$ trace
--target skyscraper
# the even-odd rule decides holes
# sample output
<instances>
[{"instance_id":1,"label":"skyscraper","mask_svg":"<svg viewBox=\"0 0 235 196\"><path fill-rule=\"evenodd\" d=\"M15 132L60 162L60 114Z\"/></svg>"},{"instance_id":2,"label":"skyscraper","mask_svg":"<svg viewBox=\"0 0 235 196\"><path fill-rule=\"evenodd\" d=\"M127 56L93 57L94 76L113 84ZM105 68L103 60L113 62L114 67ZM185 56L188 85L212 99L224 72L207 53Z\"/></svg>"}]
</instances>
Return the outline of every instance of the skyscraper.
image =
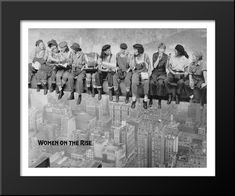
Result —
<instances>
[{"instance_id":1,"label":"skyscraper","mask_svg":"<svg viewBox=\"0 0 235 196\"><path fill-rule=\"evenodd\" d=\"M156 127L154 132L153 133L151 138L152 142L152 161L151 166L154 167L158 167L163 165L164 164L165 152L165 138L164 133L161 129L161 125L160 125Z\"/></svg>"},{"instance_id":2,"label":"skyscraper","mask_svg":"<svg viewBox=\"0 0 235 196\"><path fill-rule=\"evenodd\" d=\"M173 118L173 115L171 115L171 122L165 126L163 128L164 133L165 137L165 151L164 160L165 164L166 164L170 165L175 157L177 152L178 152L178 139L179 131L178 129L179 123L176 123Z\"/></svg>"},{"instance_id":3,"label":"skyscraper","mask_svg":"<svg viewBox=\"0 0 235 196\"><path fill-rule=\"evenodd\" d=\"M73 131L76 130L76 126L75 117L71 117L71 118L67 116L65 116L61 118L61 132L60 137L64 137L67 138L71 137Z\"/></svg>"}]
</instances>

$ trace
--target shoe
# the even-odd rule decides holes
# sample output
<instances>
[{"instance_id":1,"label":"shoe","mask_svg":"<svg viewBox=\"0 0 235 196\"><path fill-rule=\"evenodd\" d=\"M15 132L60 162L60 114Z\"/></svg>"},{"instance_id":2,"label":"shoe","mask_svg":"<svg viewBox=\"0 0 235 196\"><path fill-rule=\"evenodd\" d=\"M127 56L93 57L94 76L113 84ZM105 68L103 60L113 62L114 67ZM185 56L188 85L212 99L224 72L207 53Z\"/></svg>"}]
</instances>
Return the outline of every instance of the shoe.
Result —
<instances>
[{"instance_id":1,"label":"shoe","mask_svg":"<svg viewBox=\"0 0 235 196\"><path fill-rule=\"evenodd\" d=\"M87 87L87 92L90 96L91 94L91 87Z\"/></svg>"},{"instance_id":2,"label":"shoe","mask_svg":"<svg viewBox=\"0 0 235 196\"><path fill-rule=\"evenodd\" d=\"M98 89L98 100L101 100L102 98L102 96L101 89Z\"/></svg>"},{"instance_id":3,"label":"shoe","mask_svg":"<svg viewBox=\"0 0 235 196\"><path fill-rule=\"evenodd\" d=\"M109 91L109 100L112 101L113 101L112 90L111 88Z\"/></svg>"},{"instance_id":4,"label":"shoe","mask_svg":"<svg viewBox=\"0 0 235 196\"><path fill-rule=\"evenodd\" d=\"M49 92L52 93L54 90L54 84L51 84L49 88Z\"/></svg>"},{"instance_id":5,"label":"shoe","mask_svg":"<svg viewBox=\"0 0 235 196\"><path fill-rule=\"evenodd\" d=\"M95 97L95 88L93 86L91 96L94 97Z\"/></svg>"},{"instance_id":6,"label":"shoe","mask_svg":"<svg viewBox=\"0 0 235 196\"><path fill-rule=\"evenodd\" d=\"M55 89L57 95L58 94L60 93L59 88L57 85Z\"/></svg>"},{"instance_id":7,"label":"shoe","mask_svg":"<svg viewBox=\"0 0 235 196\"><path fill-rule=\"evenodd\" d=\"M71 92L70 97L69 95L68 100L74 100L74 92Z\"/></svg>"},{"instance_id":8,"label":"shoe","mask_svg":"<svg viewBox=\"0 0 235 196\"><path fill-rule=\"evenodd\" d=\"M35 91L40 92L41 87L39 86L41 85L37 85L37 90Z\"/></svg>"},{"instance_id":9,"label":"shoe","mask_svg":"<svg viewBox=\"0 0 235 196\"><path fill-rule=\"evenodd\" d=\"M159 98L158 103L158 109L161 109L161 100Z\"/></svg>"},{"instance_id":10,"label":"shoe","mask_svg":"<svg viewBox=\"0 0 235 196\"><path fill-rule=\"evenodd\" d=\"M149 103L149 107L152 107L153 103L152 97L151 99L150 97Z\"/></svg>"},{"instance_id":11,"label":"shoe","mask_svg":"<svg viewBox=\"0 0 235 196\"><path fill-rule=\"evenodd\" d=\"M44 95L46 95L48 91L47 85L43 85L44 93Z\"/></svg>"},{"instance_id":12,"label":"shoe","mask_svg":"<svg viewBox=\"0 0 235 196\"><path fill-rule=\"evenodd\" d=\"M64 94L63 90L62 89L59 93L58 99L61 99L62 98Z\"/></svg>"},{"instance_id":13,"label":"shoe","mask_svg":"<svg viewBox=\"0 0 235 196\"><path fill-rule=\"evenodd\" d=\"M170 104L172 100L172 95L169 95L167 102L167 104Z\"/></svg>"},{"instance_id":14,"label":"shoe","mask_svg":"<svg viewBox=\"0 0 235 196\"><path fill-rule=\"evenodd\" d=\"M116 98L116 102L119 102L119 94L118 90L116 91L115 92Z\"/></svg>"},{"instance_id":15,"label":"shoe","mask_svg":"<svg viewBox=\"0 0 235 196\"><path fill-rule=\"evenodd\" d=\"M129 101L129 92L126 92L126 96L125 101L126 105Z\"/></svg>"},{"instance_id":16,"label":"shoe","mask_svg":"<svg viewBox=\"0 0 235 196\"><path fill-rule=\"evenodd\" d=\"M82 97L83 96L79 95L78 94L77 105L81 104Z\"/></svg>"},{"instance_id":17,"label":"shoe","mask_svg":"<svg viewBox=\"0 0 235 196\"><path fill-rule=\"evenodd\" d=\"M175 100L176 104L179 104L180 100L179 102L179 97L180 96L176 95L176 102Z\"/></svg>"},{"instance_id":18,"label":"shoe","mask_svg":"<svg viewBox=\"0 0 235 196\"><path fill-rule=\"evenodd\" d=\"M136 105L136 101L132 101L131 108L134 109Z\"/></svg>"},{"instance_id":19,"label":"shoe","mask_svg":"<svg viewBox=\"0 0 235 196\"><path fill-rule=\"evenodd\" d=\"M147 109L147 101L143 101L143 108L146 109Z\"/></svg>"}]
</instances>

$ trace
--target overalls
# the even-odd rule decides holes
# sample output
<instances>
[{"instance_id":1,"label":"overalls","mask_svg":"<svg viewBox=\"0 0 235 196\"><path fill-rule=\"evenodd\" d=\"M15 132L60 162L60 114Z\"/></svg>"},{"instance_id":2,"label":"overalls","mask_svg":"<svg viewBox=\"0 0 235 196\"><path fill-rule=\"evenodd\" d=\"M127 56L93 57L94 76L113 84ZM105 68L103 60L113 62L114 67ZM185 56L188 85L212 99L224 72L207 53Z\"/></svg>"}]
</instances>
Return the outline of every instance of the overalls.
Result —
<instances>
[{"instance_id":1,"label":"overalls","mask_svg":"<svg viewBox=\"0 0 235 196\"><path fill-rule=\"evenodd\" d=\"M71 55L72 54L68 51L66 52L64 52L60 53L60 59L62 64L67 63L68 63L68 66L66 68L61 66L57 66L56 71L57 69L56 78L56 83L58 87L63 87L66 83L66 82L63 78L65 77L63 76L65 72L71 69L69 65L70 65Z\"/></svg>"},{"instance_id":2,"label":"overalls","mask_svg":"<svg viewBox=\"0 0 235 196\"><path fill-rule=\"evenodd\" d=\"M146 66L146 56L144 53L144 62L138 63L137 64L136 57L134 57L135 70L133 71L132 80L132 92L134 96L137 96L138 88L138 86L141 82L144 86L144 95L148 95L149 89L149 79L142 80L141 77L141 72L147 72L148 70Z\"/></svg>"},{"instance_id":3,"label":"overalls","mask_svg":"<svg viewBox=\"0 0 235 196\"><path fill-rule=\"evenodd\" d=\"M87 88L93 87L97 87L95 85L95 75L97 71L98 55L99 54L93 53L88 53L90 54L85 54L86 64L87 62L88 69L84 70L86 71L86 84Z\"/></svg>"},{"instance_id":4,"label":"overalls","mask_svg":"<svg viewBox=\"0 0 235 196\"><path fill-rule=\"evenodd\" d=\"M130 60L129 56L127 53L124 57L119 53L118 53L116 58L117 62L117 65L119 68L117 72L117 73L114 74L113 79L114 90L116 91L120 88L119 87L121 80L124 80L125 85L127 93L128 91L129 93L131 85L132 71L127 72L130 66L129 67Z\"/></svg>"},{"instance_id":5,"label":"overalls","mask_svg":"<svg viewBox=\"0 0 235 196\"><path fill-rule=\"evenodd\" d=\"M85 77L85 71L81 69L85 64L85 62L84 53L80 52L81 53L73 54L72 57L72 66L69 67L64 73L62 77L62 84L66 84L67 80L68 81L67 85L68 89L72 92L75 90L79 95L82 94L83 90L83 81Z\"/></svg>"},{"instance_id":6,"label":"overalls","mask_svg":"<svg viewBox=\"0 0 235 196\"><path fill-rule=\"evenodd\" d=\"M202 84L206 82L205 81L204 77L203 72L206 71L206 67L204 65L200 65L193 63L192 63L189 68L189 74L193 76L192 77L194 84L193 95L194 93L194 100L197 102L201 102L201 104L207 103L206 102L206 93L207 89L206 86L202 88L201 87Z\"/></svg>"}]
</instances>

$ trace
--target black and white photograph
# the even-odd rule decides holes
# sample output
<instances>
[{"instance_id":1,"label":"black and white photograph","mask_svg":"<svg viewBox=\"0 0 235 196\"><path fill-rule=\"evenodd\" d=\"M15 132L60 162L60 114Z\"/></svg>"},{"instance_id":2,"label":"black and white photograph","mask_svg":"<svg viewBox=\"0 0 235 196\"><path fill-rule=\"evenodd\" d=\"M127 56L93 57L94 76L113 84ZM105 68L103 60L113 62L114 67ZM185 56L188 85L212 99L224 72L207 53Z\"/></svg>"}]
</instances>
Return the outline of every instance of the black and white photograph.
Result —
<instances>
[{"instance_id":1,"label":"black and white photograph","mask_svg":"<svg viewBox=\"0 0 235 196\"><path fill-rule=\"evenodd\" d=\"M0 54L0 195L164 195L234 195L234 85L234 0L163 0L113 0L78 0L22 1L0 0L1 19Z\"/></svg>"},{"instance_id":2,"label":"black and white photograph","mask_svg":"<svg viewBox=\"0 0 235 196\"><path fill-rule=\"evenodd\" d=\"M210 60L208 65L207 45L208 24L213 27L213 23L195 22L196 26L202 27L185 28L185 22L177 23L161 22L113 22L114 28L110 27L110 22L74 22L74 26L82 26L82 28L50 28L51 24L60 25L52 22L38 24L47 28L27 28L27 40L21 40L27 49L22 51L26 57L27 50L28 71L23 71L24 76L28 75L28 83L22 83L27 89L27 94L23 94L24 100L28 100L28 130L23 129L23 141L28 141L28 156L24 149L22 156L28 158L28 168L35 168L162 168L208 168L207 143L208 134L207 119L207 94L208 84L213 93L213 80L208 82L208 67L213 75L213 65ZM209 129L210 136L214 136L214 129ZM183 28L173 28L177 25ZM209 111L213 113L213 107ZM213 101L212 95L209 99ZM96 28L103 25L103 28ZM67 25L72 25L68 21Z\"/></svg>"}]
</instances>

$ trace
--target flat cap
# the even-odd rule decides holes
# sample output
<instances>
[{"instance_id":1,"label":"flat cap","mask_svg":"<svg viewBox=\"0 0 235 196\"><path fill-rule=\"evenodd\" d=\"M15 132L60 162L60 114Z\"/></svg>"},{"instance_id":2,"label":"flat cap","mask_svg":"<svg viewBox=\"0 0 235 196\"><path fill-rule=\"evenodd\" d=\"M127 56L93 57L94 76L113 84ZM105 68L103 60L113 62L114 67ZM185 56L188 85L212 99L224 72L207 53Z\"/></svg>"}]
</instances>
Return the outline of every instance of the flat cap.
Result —
<instances>
[{"instance_id":1,"label":"flat cap","mask_svg":"<svg viewBox=\"0 0 235 196\"><path fill-rule=\"evenodd\" d=\"M35 44L37 46L42 42L43 44L43 40L37 40Z\"/></svg>"},{"instance_id":2,"label":"flat cap","mask_svg":"<svg viewBox=\"0 0 235 196\"><path fill-rule=\"evenodd\" d=\"M107 44L102 47L102 51L106 51L106 50L111 48L111 45Z\"/></svg>"},{"instance_id":3,"label":"flat cap","mask_svg":"<svg viewBox=\"0 0 235 196\"><path fill-rule=\"evenodd\" d=\"M70 48L76 51L80 51L81 49L80 45L77 43L73 43L71 47Z\"/></svg>"},{"instance_id":4,"label":"flat cap","mask_svg":"<svg viewBox=\"0 0 235 196\"><path fill-rule=\"evenodd\" d=\"M120 48L125 50L126 48L127 50L127 44L125 43L121 43L120 46Z\"/></svg>"},{"instance_id":5,"label":"flat cap","mask_svg":"<svg viewBox=\"0 0 235 196\"><path fill-rule=\"evenodd\" d=\"M57 42L55 42L57 41L53 39L47 42L48 46L49 47L54 46L58 46Z\"/></svg>"},{"instance_id":6,"label":"flat cap","mask_svg":"<svg viewBox=\"0 0 235 196\"><path fill-rule=\"evenodd\" d=\"M69 46L68 45L66 41L63 41L59 43L59 47L62 48Z\"/></svg>"},{"instance_id":7,"label":"flat cap","mask_svg":"<svg viewBox=\"0 0 235 196\"><path fill-rule=\"evenodd\" d=\"M133 48L140 49L144 48L143 47L143 45L141 44L135 44L134 43Z\"/></svg>"}]
</instances>

